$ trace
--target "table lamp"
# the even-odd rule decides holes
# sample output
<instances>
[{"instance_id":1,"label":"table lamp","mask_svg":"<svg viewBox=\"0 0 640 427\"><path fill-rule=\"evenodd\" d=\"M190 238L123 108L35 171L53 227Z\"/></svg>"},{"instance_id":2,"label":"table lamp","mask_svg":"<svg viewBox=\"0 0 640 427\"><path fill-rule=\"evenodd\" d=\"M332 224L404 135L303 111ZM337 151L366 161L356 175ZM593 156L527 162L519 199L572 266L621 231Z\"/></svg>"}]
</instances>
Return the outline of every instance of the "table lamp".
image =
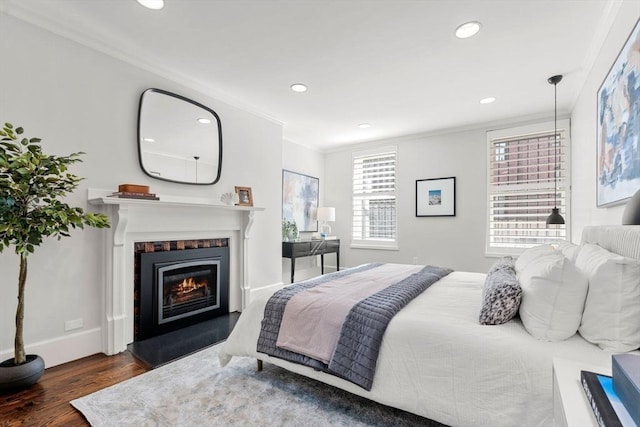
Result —
<instances>
[{"instance_id":1,"label":"table lamp","mask_svg":"<svg viewBox=\"0 0 640 427\"><path fill-rule=\"evenodd\" d=\"M331 227L326 223L331 221L335 221L335 207L317 207L317 220L322 222L322 225L320 227L320 233L321 237L326 237L330 235L331 231Z\"/></svg>"}]
</instances>

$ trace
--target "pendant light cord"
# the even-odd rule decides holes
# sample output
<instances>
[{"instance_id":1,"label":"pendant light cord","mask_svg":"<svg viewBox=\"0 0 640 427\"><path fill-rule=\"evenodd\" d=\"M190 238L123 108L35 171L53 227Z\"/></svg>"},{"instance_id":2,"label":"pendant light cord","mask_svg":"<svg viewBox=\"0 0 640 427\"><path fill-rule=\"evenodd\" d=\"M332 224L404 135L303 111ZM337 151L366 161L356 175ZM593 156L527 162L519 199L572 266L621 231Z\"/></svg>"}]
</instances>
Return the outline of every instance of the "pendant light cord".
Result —
<instances>
[{"instance_id":1,"label":"pendant light cord","mask_svg":"<svg viewBox=\"0 0 640 427\"><path fill-rule=\"evenodd\" d=\"M553 136L554 150L554 187L553 191L554 195L554 206L551 213L546 221L547 225L554 224L565 224L564 218L561 216L557 207L558 171L559 171L558 164L558 146L559 142L557 124L557 83L562 80L562 75L556 75L549 78L548 82L554 85L554 132Z\"/></svg>"},{"instance_id":2,"label":"pendant light cord","mask_svg":"<svg viewBox=\"0 0 640 427\"><path fill-rule=\"evenodd\" d=\"M558 143L557 132L557 81L554 85L554 208L557 208L557 147Z\"/></svg>"}]
</instances>

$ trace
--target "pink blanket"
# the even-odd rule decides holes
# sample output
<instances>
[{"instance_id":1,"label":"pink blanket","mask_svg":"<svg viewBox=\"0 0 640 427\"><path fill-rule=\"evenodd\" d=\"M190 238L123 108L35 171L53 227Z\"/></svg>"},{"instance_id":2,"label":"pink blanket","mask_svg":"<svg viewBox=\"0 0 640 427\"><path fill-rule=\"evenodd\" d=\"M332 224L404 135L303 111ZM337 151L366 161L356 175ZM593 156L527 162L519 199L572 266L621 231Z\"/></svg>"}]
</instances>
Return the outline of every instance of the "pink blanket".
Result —
<instances>
[{"instance_id":1,"label":"pink blanket","mask_svg":"<svg viewBox=\"0 0 640 427\"><path fill-rule=\"evenodd\" d=\"M377 268L362 272L357 275L347 275L299 293L292 297L286 305L276 345L280 348L305 355L328 364L333 356L345 318L353 306L362 300L389 286L390 286L425 268L419 265L385 264Z\"/></svg>"}]
</instances>

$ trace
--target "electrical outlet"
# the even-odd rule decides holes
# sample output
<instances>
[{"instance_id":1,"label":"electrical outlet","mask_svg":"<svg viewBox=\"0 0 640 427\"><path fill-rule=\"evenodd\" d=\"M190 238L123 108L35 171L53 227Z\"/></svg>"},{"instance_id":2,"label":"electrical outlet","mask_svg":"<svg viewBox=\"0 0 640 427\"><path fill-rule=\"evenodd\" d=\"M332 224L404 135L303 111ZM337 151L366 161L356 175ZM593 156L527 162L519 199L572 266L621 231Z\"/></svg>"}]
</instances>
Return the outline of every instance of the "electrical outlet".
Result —
<instances>
[{"instance_id":1,"label":"electrical outlet","mask_svg":"<svg viewBox=\"0 0 640 427\"><path fill-rule=\"evenodd\" d=\"M413 258L413 264L416 265L418 264L418 257L416 256L414 257Z\"/></svg>"},{"instance_id":2,"label":"electrical outlet","mask_svg":"<svg viewBox=\"0 0 640 427\"><path fill-rule=\"evenodd\" d=\"M83 326L83 320L84 319L80 318L78 319L70 320L65 322L65 331L69 331L82 328Z\"/></svg>"}]
</instances>

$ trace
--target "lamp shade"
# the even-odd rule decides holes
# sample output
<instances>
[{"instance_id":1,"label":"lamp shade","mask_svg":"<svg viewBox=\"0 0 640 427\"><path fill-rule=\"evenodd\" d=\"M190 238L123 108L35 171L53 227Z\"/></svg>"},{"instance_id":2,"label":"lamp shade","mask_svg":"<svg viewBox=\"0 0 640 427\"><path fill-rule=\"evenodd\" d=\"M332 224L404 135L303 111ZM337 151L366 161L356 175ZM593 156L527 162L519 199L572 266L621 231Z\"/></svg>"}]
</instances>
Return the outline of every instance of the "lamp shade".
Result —
<instances>
[{"instance_id":1,"label":"lamp shade","mask_svg":"<svg viewBox=\"0 0 640 427\"><path fill-rule=\"evenodd\" d=\"M565 224L565 220L564 219L560 213L558 208L553 208L551 213L548 217L546 221L547 226L548 225L558 225Z\"/></svg>"},{"instance_id":2,"label":"lamp shade","mask_svg":"<svg viewBox=\"0 0 640 427\"><path fill-rule=\"evenodd\" d=\"M318 207L317 210L317 220L326 221L335 221L335 208L333 207Z\"/></svg>"},{"instance_id":3,"label":"lamp shade","mask_svg":"<svg viewBox=\"0 0 640 427\"><path fill-rule=\"evenodd\" d=\"M627 203L624 211L622 221L622 225L640 225L640 190L638 190L631 198Z\"/></svg>"}]
</instances>

